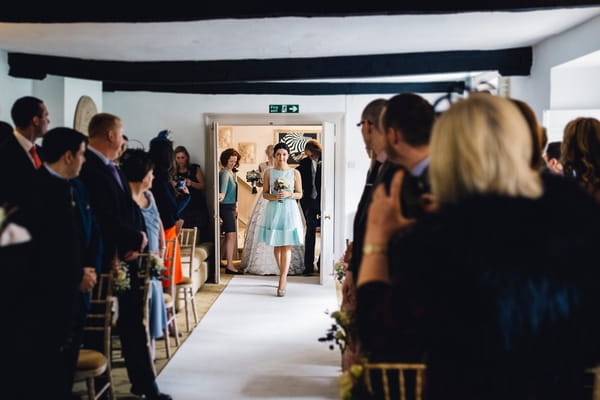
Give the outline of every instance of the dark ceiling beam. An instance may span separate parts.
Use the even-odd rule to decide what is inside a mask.
[[[420,93],[456,93],[463,94],[467,90],[465,81],[441,81],[437,82],[413,82],[391,83],[269,83],[219,83],[197,84],[166,84],[107,82],[103,82],[103,91],[107,92],[122,91],[142,91],[195,94],[268,94],[291,95],[344,95],[377,94],[411,92]]]
[[[61,22],[148,22],[189,21],[210,19],[282,17],[288,16],[309,17],[321,17],[371,15],[384,15],[489,11],[519,11],[535,9],[566,8],[589,6],[597,6],[597,0],[492,0],[475,2],[471,0],[456,0],[451,2],[434,0],[383,2],[352,2],[296,1],[217,2],[187,2],[183,4],[148,2],[138,6],[124,7],[123,2],[112,2],[108,0],[95,7],[83,2],[70,2],[62,8],[59,1],[43,7],[33,7],[29,2],[12,2],[9,9],[3,10],[0,14],[0,22],[33,22],[38,23]]]
[[[523,47],[510,49],[482,51],[452,51],[310,58],[281,59],[202,61],[129,62],[89,60],[72,58],[13,53],[8,53],[9,75],[14,77],[34,79],[43,79],[47,74],[82,79],[128,83],[183,84],[271,81],[318,79],[369,78],[471,71],[496,71],[503,76],[518,75],[529,75],[532,62],[532,47]]]

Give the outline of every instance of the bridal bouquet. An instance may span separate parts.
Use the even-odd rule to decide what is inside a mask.
[[[287,189],[289,188],[289,184],[282,178],[277,178],[274,182],[273,189],[278,192],[278,191],[282,190]],[[277,201],[279,202],[283,202],[283,200],[281,199]]]
[[[256,182],[261,180],[261,175],[259,171],[255,170],[251,170],[246,172],[246,181],[251,183],[252,185],[252,194],[256,194],[257,192],[256,186]]]
[[[113,289],[117,294],[126,292],[131,289],[131,282],[129,269],[129,265],[125,262],[121,261],[115,274],[113,284]]]

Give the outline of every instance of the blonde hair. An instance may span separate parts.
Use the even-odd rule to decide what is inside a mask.
[[[460,100],[440,115],[434,125],[430,149],[431,162],[429,171],[431,180],[432,192],[436,197],[440,204],[457,202],[470,194],[490,194],[514,197],[538,198],[542,195],[543,189],[540,175],[530,167],[533,142],[529,128],[518,108],[507,99],[490,94],[476,93],[465,99]]]

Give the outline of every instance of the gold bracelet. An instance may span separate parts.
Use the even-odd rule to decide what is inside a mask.
[[[369,243],[363,245],[363,255],[380,254],[387,254],[388,249],[387,245],[367,244]]]

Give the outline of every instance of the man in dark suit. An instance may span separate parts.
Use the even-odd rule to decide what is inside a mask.
[[[380,117],[387,103],[386,99],[379,98],[370,102],[364,109],[359,124],[366,149],[371,158],[371,165],[368,172],[364,189],[358,204],[353,224],[352,254],[349,263],[349,269],[355,282],[358,275],[358,270],[362,257],[362,253],[363,239],[366,226],[366,220],[368,207],[371,201],[371,193],[382,164],[387,158],[387,154],[385,151],[386,142],[384,133],[380,123]]]
[[[140,252],[144,250],[147,244],[144,221],[139,208],[133,201],[130,188],[127,180],[114,164],[120,153],[123,140],[123,127],[120,117],[107,113],[99,113],[91,118],[88,129],[90,143],[80,177],[90,194],[91,203],[102,231],[103,251],[103,271],[108,271],[122,261],[128,262],[130,271],[131,287],[135,288],[140,286],[137,281],[137,260]],[[130,290],[118,294],[119,315],[118,328],[126,366],[131,385],[131,392],[151,400],[171,400],[170,396],[159,391],[151,360],[150,350],[146,342],[146,332],[143,322],[143,304],[142,293],[136,290]]]
[[[314,273],[316,230],[320,226],[321,200],[321,164],[322,146],[316,139],[311,139],[306,142],[304,153],[307,155],[300,162],[298,168],[302,181],[303,194],[300,202],[305,218],[306,223],[305,242],[305,257],[304,262],[305,266],[304,275],[310,275]],[[316,264],[319,265],[320,257]]]
[[[73,192],[70,180],[77,177],[83,164],[87,137],[81,133],[69,128],[53,128],[44,137],[45,158],[44,165],[35,171],[28,194],[36,200],[23,205],[19,212],[27,213],[29,223],[26,227],[32,235],[32,260],[20,278],[27,283],[28,295],[22,299],[23,327],[21,338],[23,345],[20,349],[23,353],[19,364],[21,373],[20,379],[29,380],[29,367],[43,358],[48,366],[47,371],[37,384],[28,388],[26,395],[32,398],[70,398],[76,364],[83,335],[83,324],[86,312],[82,296],[91,291],[96,282],[96,270],[87,257],[88,245],[84,239],[83,233],[85,228],[79,210],[85,204],[78,204]],[[40,310],[34,319],[29,313],[34,309]]]
[[[401,167],[407,171],[402,186],[401,195],[402,209],[405,216],[409,218],[419,218],[425,213],[428,205],[426,194],[430,193],[429,180],[427,172],[429,163],[429,144],[432,128],[435,118],[435,113],[432,105],[425,98],[413,93],[402,93],[390,98],[382,115],[382,124],[386,134],[386,151],[389,161]],[[394,168],[386,169],[386,174],[382,178],[388,187],[395,172]]]
[[[12,135],[5,134],[0,145],[0,170],[4,172],[0,176],[0,204],[19,207],[23,202],[29,200],[27,194],[31,185],[31,181],[34,171],[41,166],[41,159],[40,148],[34,143],[47,132],[49,123],[48,111],[42,100],[29,96],[17,99],[11,109],[11,114],[15,128]]]
[[[32,154],[38,154],[39,147],[33,142],[45,134],[49,125],[48,111],[42,100],[29,96],[16,99],[11,109],[11,114],[15,128],[11,129],[8,125],[3,125],[3,133],[0,142],[0,194],[0,206],[9,212],[18,211],[33,201],[37,200],[38,196],[32,195],[31,190],[35,186],[33,182],[36,169],[42,164],[38,157],[35,161]],[[13,271],[22,271],[27,270],[32,252],[32,241],[22,243],[0,248],[0,265],[4,266]],[[21,301],[23,290],[17,286],[24,281],[19,277],[15,283],[7,286],[3,294],[8,312],[7,319],[13,321],[19,316],[11,314],[15,312],[19,314],[16,307],[22,305]],[[30,218],[29,213],[13,213],[10,217],[11,222],[23,227],[28,225]],[[11,359],[20,359],[16,346],[9,346],[7,357],[7,365],[12,365]],[[9,338],[9,342],[15,343],[20,335],[15,332],[11,331],[11,335],[18,336]],[[10,393],[3,393],[10,399]],[[25,292],[29,292],[30,288],[24,288]],[[11,379],[10,375],[6,378]]]
[[[403,214],[408,218],[421,218],[428,210],[429,205],[426,200],[430,198],[429,180],[427,176],[427,171],[429,163],[429,142],[435,115],[433,107],[427,100],[420,96],[412,93],[401,93],[389,99],[386,106],[381,115],[381,124],[386,136],[386,147],[387,159],[382,165],[374,186],[385,184],[388,191],[395,173],[402,168],[405,172],[403,182],[400,191],[400,198]],[[386,246],[364,242],[361,250],[363,256],[368,254],[383,253],[387,254],[388,259],[396,261],[388,265],[397,265],[404,255],[395,250],[400,247],[397,243],[403,239],[402,232],[396,232]],[[413,337],[410,343],[405,338],[405,361],[410,362],[422,362],[422,338]],[[360,342],[361,349],[370,354],[374,358],[381,359],[384,350],[376,340],[370,343]],[[393,280],[395,276],[395,272],[392,268],[389,273]],[[357,297],[358,302],[362,301]]]

